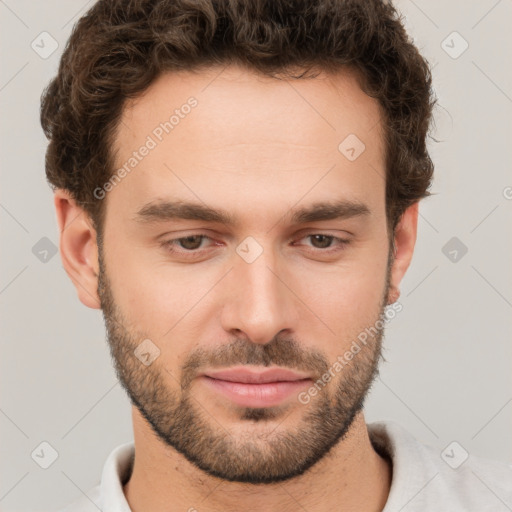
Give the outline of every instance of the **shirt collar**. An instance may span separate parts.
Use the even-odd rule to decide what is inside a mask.
[[[130,477],[133,467],[135,452],[135,447],[133,441],[119,446],[112,451],[105,463],[102,474],[101,483],[102,510],[113,512],[132,512],[123,492],[123,485]]]

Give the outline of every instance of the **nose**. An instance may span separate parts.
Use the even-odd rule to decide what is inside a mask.
[[[234,268],[229,274],[227,283],[225,300],[222,315],[222,326],[228,332],[243,332],[252,343],[264,344],[269,342],[282,330],[296,330],[300,312],[299,307],[300,301],[294,293],[289,272],[283,271],[282,266],[278,265],[273,251],[265,249],[255,261],[248,263],[235,254],[234,259]]]

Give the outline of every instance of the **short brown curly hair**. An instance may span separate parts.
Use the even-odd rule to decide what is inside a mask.
[[[99,0],[76,24],[64,50],[57,75],[44,91],[41,100],[41,123],[49,142],[46,154],[46,176],[53,189],[66,189],[91,218],[97,231],[101,234],[104,218],[103,203],[92,192],[108,181],[114,171],[111,152],[115,131],[126,100],[140,94],[163,72],[175,70],[191,70],[217,65],[237,64],[268,76],[292,79],[312,78],[311,70],[339,71],[345,68],[356,69],[362,90],[379,101],[385,129],[386,209],[388,223],[392,232],[405,209],[427,195],[433,175],[433,165],[425,145],[435,102],[429,65],[406,34],[401,17],[391,3],[383,0]]]

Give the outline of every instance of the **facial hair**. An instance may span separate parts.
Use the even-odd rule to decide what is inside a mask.
[[[318,382],[333,365],[321,351],[302,348],[294,339],[277,336],[266,344],[255,344],[244,338],[238,338],[216,349],[198,349],[190,353],[180,369],[174,373],[160,364],[158,358],[147,367],[133,354],[138,345],[149,336],[144,331],[127,329],[129,324],[115,303],[104,262],[100,243],[98,290],[107,332],[110,351],[117,376],[132,403],[146,420],[160,441],[180,453],[190,462],[209,475],[228,481],[255,484],[269,484],[287,480],[301,475],[328,454],[332,447],[345,438],[356,416],[362,409],[366,398],[377,375],[384,331],[384,312],[388,295],[391,264],[389,259],[386,283],[378,313],[372,325],[381,325],[371,339],[336,376],[305,405],[299,402],[282,406],[266,408],[236,407],[239,421],[247,425],[246,435],[232,433],[211,416],[201,404],[202,397],[192,394],[194,378],[199,375],[200,369],[243,365],[276,366],[305,371],[316,376],[313,382]],[[297,407],[305,408],[303,417],[295,428],[261,429],[266,422],[286,417],[286,410]]]

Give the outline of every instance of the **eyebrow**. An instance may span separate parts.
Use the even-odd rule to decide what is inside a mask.
[[[143,206],[135,215],[134,220],[140,223],[147,224],[182,219],[224,224],[235,227],[240,224],[233,215],[223,209],[215,209],[199,203],[180,201],[161,201],[151,202]],[[363,203],[347,200],[340,200],[332,202],[317,202],[305,207],[291,210],[285,217],[289,217],[292,224],[300,224],[330,220],[339,220],[351,218],[358,216],[365,216],[370,214],[370,209]]]

